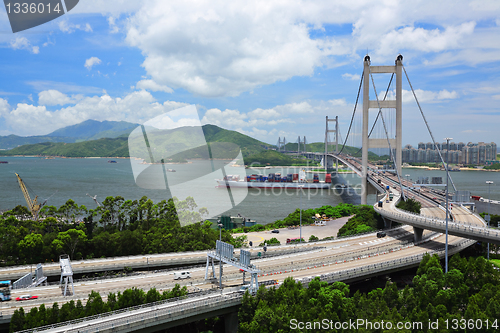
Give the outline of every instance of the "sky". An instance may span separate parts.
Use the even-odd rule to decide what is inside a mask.
[[[88,119],[143,123],[163,113],[188,105],[196,105],[201,121],[243,133],[272,144],[285,136],[290,143],[305,135],[307,142],[325,141],[325,117],[339,117],[340,139],[345,139],[355,105],[365,54],[370,56],[372,65],[393,65],[398,54],[402,54],[404,66],[436,141],[449,137],[458,142],[500,142],[500,0],[463,1],[459,0],[386,0],[316,1],[294,0],[217,1],[175,0],[80,0],[77,6],[65,15],[37,27],[13,34],[4,7],[0,8],[0,76],[0,135],[45,135],[59,128],[79,123]],[[403,83],[403,146],[431,140],[405,77]],[[389,98],[394,95],[394,83],[388,87],[390,75],[379,75],[374,80],[380,99],[387,89]],[[355,145],[360,128],[360,119],[357,115],[348,144]],[[394,125],[393,111],[388,110],[384,117],[391,133]],[[369,119],[373,121],[378,110],[372,108]]]

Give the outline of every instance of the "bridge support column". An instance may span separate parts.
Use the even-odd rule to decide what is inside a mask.
[[[236,333],[238,330],[238,312],[232,312],[228,314],[227,313],[224,317],[225,325],[225,332],[228,333]]]
[[[414,242],[418,242],[422,240],[422,236],[423,232],[424,229],[416,227],[413,227],[414,235]]]
[[[384,227],[386,228],[390,228],[388,229],[392,228],[392,220],[386,219],[387,218],[383,218],[384,222]]]

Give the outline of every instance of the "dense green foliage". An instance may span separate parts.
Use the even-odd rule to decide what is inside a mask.
[[[198,209],[193,199],[189,197],[184,201],[164,200],[156,204],[146,197],[133,201],[118,197],[107,197],[100,208],[89,210],[84,206],[80,206],[70,199],[62,207],[47,206],[43,208],[38,222],[30,220],[31,216],[25,207],[20,206],[0,216],[0,263],[4,265],[33,264],[41,262],[58,260],[59,255],[65,253],[70,255],[71,259],[94,258],[172,252],[205,250],[215,248],[215,243],[219,236],[219,232],[211,228],[211,222],[202,222],[206,208]],[[234,239],[229,232],[222,230],[222,240],[231,243],[237,247],[241,246],[243,239]],[[193,223],[181,227],[179,221],[179,215]]]
[[[484,169],[491,170],[500,170],[500,163],[495,163],[497,164],[488,165],[490,166],[485,166]]]
[[[30,329],[43,326],[96,315],[135,306],[187,295],[187,286],[181,288],[177,283],[171,291],[166,290],[162,293],[153,288],[146,293],[141,289],[134,288],[125,290],[122,295],[119,291],[117,294],[109,293],[107,297],[107,302],[103,301],[101,296],[98,292],[92,291],[89,295],[85,307],[79,299],[76,304],[73,300],[64,304],[59,309],[59,305],[56,301],[51,307],[46,308],[44,304],[37,307],[33,307],[27,314],[22,307],[14,312],[10,324],[10,332],[14,332],[26,329]]]
[[[245,165],[252,166],[280,166],[303,165],[317,165],[317,163],[311,161],[303,158],[297,159],[281,153],[274,150],[267,150],[244,158]]]
[[[395,206],[399,209],[418,214],[420,214],[421,208],[421,203],[418,201],[411,198],[406,198],[406,201],[400,200],[400,202]]]
[[[382,218],[380,214],[376,213],[372,206],[362,205],[358,206],[358,210],[355,216],[351,217],[346,224],[343,225],[339,230],[337,236],[340,237],[349,236],[361,233],[373,231],[384,228],[384,223]]]
[[[260,288],[255,297],[246,292],[239,313],[239,333],[296,332],[320,332],[318,328],[304,326],[302,330],[294,329],[294,321],[313,324],[323,320],[332,321],[334,329],[325,329],[324,332],[497,332],[500,325],[500,273],[482,257],[465,259],[456,254],[449,262],[449,272],[445,274],[437,256],[426,255],[420,264],[417,274],[413,279],[413,286],[408,286],[399,291],[395,283],[387,282],[385,288],[378,288],[366,293],[356,292],[352,295],[348,285],[339,281],[329,285],[316,278],[309,285],[307,289],[291,278],[287,278],[279,288]],[[390,322],[392,329],[367,329],[365,325],[355,328],[335,329],[335,322],[356,322],[357,318],[380,324],[383,320],[386,328]],[[404,329],[405,322],[412,323],[422,322],[422,328],[415,326],[411,329]],[[438,325],[438,329],[429,329],[429,321]],[[462,318],[466,321],[465,329],[460,328]],[[398,321],[403,323],[403,329],[396,328]],[[486,329],[486,320],[489,320],[489,329]],[[444,321],[448,319],[448,330]],[[474,324],[468,327],[469,320]],[[458,328],[453,327],[457,320]],[[491,327],[496,321],[496,328]],[[481,328],[477,320],[482,322]]]
[[[492,214],[490,214],[490,225],[494,227],[497,227],[500,222],[500,215]],[[485,212],[481,213],[480,215],[484,220],[484,217],[488,214]]]

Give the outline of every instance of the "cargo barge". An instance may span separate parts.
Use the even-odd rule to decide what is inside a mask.
[[[253,174],[246,177],[246,179],[242,179],[237,175],[228,175],[223,178],[225,179],[215,179],[219,187],[244,188],[278,189],[331,189],[331,175],[326,173],[325,181],[319,181],[319,175],[314,173],[312,182],[308,182],[307,183],[304,170],[300,174],[292,173],[283,176],[279,173],[271,173],[266,176],[264,175]]]

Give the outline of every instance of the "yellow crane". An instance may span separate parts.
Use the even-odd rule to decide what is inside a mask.
[[[15,173],[17,177],[19,184],[20,187],[23,193],[29,209],[33,216],[35,221],[38,221],[38,215],[42,207],[46,202],[47,200],[40,204],[37,201],[38,196],[35,196],[34,200],[32,200],[24,183],[19,174]]]

